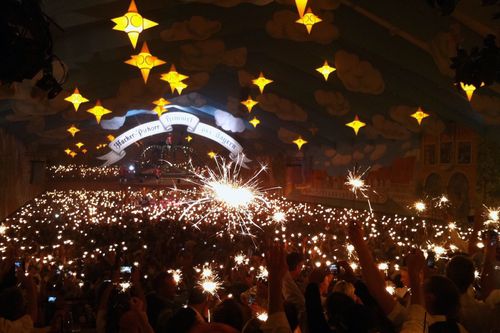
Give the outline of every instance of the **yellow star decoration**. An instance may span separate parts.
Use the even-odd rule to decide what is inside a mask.
[[[79,129],[74,125],[73,125],[67,129],[67,133],[68,131],[72,136],[73,137],[74,137],[76,133],[80,131],[80,129]]]
[[[73,158],[78,154],[76,152],[72,151],[68,154]]]
[[[130,59],[124,62],[130,65],[134,66],[140,69],[143,79],[146,84],[148,79],[150,71],[154,67],[159,66],[166,63],[165,61],[159,59],[155,56],[151,55],[146,42],[144,42],[140,53],[136,55],[132,55]]]
[[[68,148],[65,150],[64,151],[67,155],[71,155],[69,154],[73,151],[72,150]]]
[[[189,135],[188,134],[185,138],[185,139],[188,143],[192,141],[193,138]]]
[[[164,112],[168,111],[165,108],[165,106],[171,104],[171,102],[163,98],[161,98],[152,102],[157,106],[152,110],[158,115],[159,118]]]
[[[110,134],[105,137],[109,140],[108,141],[112,142],[115,138],[116,137],[111,134]]]
[[[212,159],[214,159],[217,155],[215,152],[211,151],[209,153],[208,151],[208,156]]]
[[[305,14],[300,18],[296,21],[296,23],[303,24],[306,28],[308,33],[310,34],[313,26],[318,23],[322,21],[322,19],[317,16],[313,13],[312,13],[311,9],[308,9],[306,14]]]
[[[97,100],[96,105],[92,108],[87,110],[87,112],[92,114],[94,115],[96,119],[98,124],[99,124],[102,117],[102,116],[113,112],[103,107],[102,106],[100,100]]]
[[[302,17],[304,16],[305,8],[306,10],[308,0],[295,0],[296,7],[300,17]]]
[[[477,87],[472,84],[467,84],[463,82],[460,82],[460,85],[466,94],[469,101],[471,101],[473,95],[476,89],[476,88]],[[480,87],[484,87],[484,83],[485,82],[481,83]]]
[[[66,98],[64,99],[67,101],[73,104],[75,111],[78,111],[80,104],[88,102],[89,100],[82,96],[79,91],[76,87],[73,93],[73,94]]]
[[[248,96],[248,99],[243,101],[241,101],[241,105],[242,103],[247,109],[250,114],[252,110],[252,109],[258,102],[252,99],[251,96]]]
[[[254,85],[258,86],[261,93],[263,93],[264,89],[266,85],[273,82],[274,81],[266,78],[265,78],[262,72],[260,72],[260,74],[258,78],[257,79],[253,79],[252,82]]]
[[[305,140],[300,136],[295,140],[292,142],[297,145],[299,151],[300,150],[303,145],[308,143],[309,142]]]
[[[358,133],[360,128],[366,126],[366,123],[360,121],[358,115],[356,115],[354,120],[351,122],[346,124],[346,126],[351,127],[354,131],[357,136]]]
[[[84,143],[80,142],[79,142],[74,145],[78,147],[79,150],[83,145],[84,147]]]
[[[89,151],[88,150],[84,148],[84,149],[81,150],[83,154],[85,154]]]
[[[328,62],[325,59],[323,66],[315,69],[317,71],[324,76],[325,81],[327,81],[329,76],[332,72],[336,71],[336,68],[329,66]]]
[[[158,23],[152,21],[144,18],[139,14],[134,0],[132,0],[128,9],[128,12],[123,15],[123,16],[112,19],[112,21],[116,24],[112,29],[126,32],[134,48],[136,47],[137,41],[140,33],[144,30],[158,25]]]
[[[176,66],[172,65],[169,72],[161,75],[161,80],[168,82],[171,88],[172,94],[176,89],[179,95],[181,94],[183,89],[187,87],[186,83],[181,82],[189,78],[189,76],[184,75],[177,72],[175,67]]]
[[[251,123],[253,127],[256,128],[258,124],[259,125],[261,123],[260,120],[258,120],[255,116],[253,119],[249,121],[250,125]]]
[[[411,117],[415,118],[417,121],[420,126],[422,121],[422,120],[430,115],[426,113],[419,107],[416,112],[411,115]]]

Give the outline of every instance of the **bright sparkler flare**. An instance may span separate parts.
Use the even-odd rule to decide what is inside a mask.
[[[370,185],[366,184],[363,178],[370,168],[367,168],[364,172],[360,173],[355,167],[353,170],[349,170],[348,173],[347,180],[344,184],[349,188],[351,192],[353,192],[356,198],[358,198],[358,194],[361,194],[365,199],[366,197],[369,207],[371,214],[372,209],[368,194],[367,193],[370,189]]]
[[[278,211],[274,213],[272,219],[274,222],[282,224],[282,223],[286,222],[286,217],[287,217],[285,213],[281,211]]]
[[[486,215],[487,219],[484,223],[488,226],[498,227],[500,219],[500,207],[494,207],[496,208],[490,207],[492,208],[488,207],[485,206],[487,210],[487,214]]]
[[[179,269],[175,269],[177,270],[168,270],[167,273],[171,274],[174,281],[177,285],[182,281],[182,271]]]
[[[421,213],[425,211],[427,208],[426,204],[422,201],[418,201],[414,203],[413,208],[419,212]]]
[[[257,319],[261,321],[266,322],[268,319],[268,314],[265,312],[261,312],[263,313],[258,313],[257,315]]]
[[[268,168],[263,164],[258,171],[254,173],[250,179],[244,180],[240,177],[241,165],[245,156],[239,155],[236,160],[228,163],[223,159],[217,156],[213,157],[217,167],[213,170],[207,167],[205,170],[194,174],[194,180],[190,181],[197,187],[195,195],[196,199],[182,204],[189,204],[184,210],[180,218],[189,217],[191,213],[202,206],[206,213],[195,222],[193,226],[198,227],[200,223],[204,221],[209,224],[215,225],[221,221],[226,221],[228,232],[236,231],[244,235],[251,235],[251,227],[261,228],[254,221],[254,215],[263,209],[268,209],[268,202],[264,196],[263,189],[259,187],[258,176]]]
[[[436,202],[435,206],[438,208],[444,208],[450,205],[450,200],[444,194],[439,197],[439,198],[436,199],[435,198]]]
[[[8,227],[2,224],[1,226],[0,224],[0,235],[6,234],[5,233],[8,228]]]
[[[246,257],[243,253],[238,253],[234,258],[234,260],[237,266],[242,265],[248,263],[248,259]]]

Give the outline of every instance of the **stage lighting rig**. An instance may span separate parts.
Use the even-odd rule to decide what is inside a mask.
[[[66,68],[62,64],[64,72],[63,78],[58,81],[54,77],[52,71],[52,62],[59,59],[53,55],[53,45],[50,30],[51,24],[59,28],[41,9],[39,0],[3,0],[0,12],[0,54],[0,84],[10,84],[14,82],[20,82],[26,79],[32,79],[38,72],[43,71],[43,76],[35,85],[47,93],[48,98],[53,98],[62,90],[61,86],[66,76]]]

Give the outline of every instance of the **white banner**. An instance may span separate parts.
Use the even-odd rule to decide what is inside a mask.
[[[188,132],[202,136],[216,142],[229,150],[231,159],[240,163],[243,167],[247,167],[246,163],[251,161],[244,156],[242,147],[237,141],[227,134],[220,130],[212,126],[200,122],[199,118],[192,114],[183,112],[169,112],[162,115],[158,120],[146,123],[135,127],[127,131],[116,138],[108,145],[111,150],[110,152],[97,158],[105,161],[103,166],[107,166],[115,163],[122,159],[126,154],[125,149],[134,143],[147,137],[172,131],[174,125],[180,125],[187,126]]]

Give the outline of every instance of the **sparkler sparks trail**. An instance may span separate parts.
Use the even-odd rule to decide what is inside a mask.
[[[203,291],[211,295],[216,295],[217,291],[221,288],[222,284],[218,276],[208,265],[204,265],[200,275],[200,278],[198,284],[202,287]]]
[[[425,203],[422,201],[418,201],[413,204],[413,208],[418,212],[420,213],[424,212],[427,208]]]
[[[500,207],[494,207],[496,208],[484,206],[487,210],[486,217],[487,219],[484,223],[487,227],[492,228],[498,228],[500,224]]]
[[[368,204],[370,213],[373,212],[369,198],[367,193],[370,189],[370,185],[366,184],[363,178],[370,168],[369,167],[363,172],[359,172],[356,167],[352,170],[348,170],[347,182],[346,180],[345,185],[349,187],[350,191],[354,193],[355,197],[358,198],[358,193],[367,199]]]
[[[436,203],[435,202],[435,207],[438,208],[445,208],[449,206],[450,205],[450,201],[444,194],[439,197],[435,199],[434,199]]]
[[[192,211],[201,206],[205,212],[198,220],[194,222],[194,227],[199,227],[200,223],[205,222],[211,224],[215,224],[219,221],[226,221],[227,232],[231,234],[234,232],[244,235],[254,236],[251,229],[261,227],[254,222],[255,213],[270,210],[270,205],[264,194],[265,191],[273,190],[272,188],[264,189],[260,187],[258,178],[261,173],[268,169],[264,164],[257,170],[250,179],[245,180],[240,177],[241,165],[241,160],[245,156],[238,156],[237,161],[227,162],[223,159],[219,157],[215,157],[216,167],[214,170],[207,168],[201,172],[194,174],[195,180],[191,181],[197,188],[194,200],[182,203],[188,205],[181,216],[181,219],[185,217],[189,218]]]

